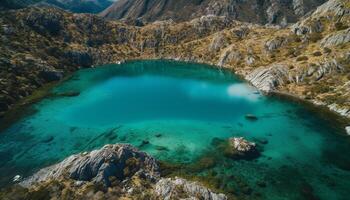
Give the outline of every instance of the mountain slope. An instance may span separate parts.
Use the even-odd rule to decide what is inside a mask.
[[[3,10],[10,9],[17,9],[26,7],[37,3],[40,5],[44,4],[47,5],[47,4],[56,6],[65,10],[66,10],[77,13],[98,13],[102,11],[111,5],[114,2],[111,0],[1,0],[0,5],[0,10],[3,9]]]
[[[125,19],[131,21],[141,18],[144,22],[152,22],[158,20],[162,20],[171,19],[175,21],[183,21],[210,14],[227,16],[234,19],[247,22],[264,24],[268,23],[279,24],[284,24],[288,22],[296,22],[299,18],[315,8],[325,2],[327,0],[288,0],[284,1],[278,0],[263,0],[259,1],[255,0],[248,0],[244,1],[238,0],[224,0],[220,1],[212,0],[119,0],[100,14],[102,16],[111,19]]]
[[[0,10],[13,9],[22,8],[27,6],[41,1],[42,0],[1,0],[0,3]]]
[[[64,75],[79,68],[131,59],[157,59],[161,58],[206,63],[231,69],[265,92],[279,92],[291,94],[312,102],[325,105],[343,115],[350,117],[350,15],[350,5],[348,0],[331,0],[318,8],[315,12],[289,28],[277,28],[273,26],[262,26],[232,20],[228,17],[205,16],[186,22],[177,23],[168,21],[157,22],[140,27],[130,26],[117,21],[108,21],[96,16],[87,14],[72,14],[59,9],[44,7],[38,8],[34,7],[1,13],[0,28],[1,41],[0,50],[0,116],[21,99],[31,94],[46,83],[58,80]]]
[[[98,13],[102,11],[108,7],[113,3],[111,0],[45,0],[45,2],[59,7],[63,9],[68,10],[75,13]]]

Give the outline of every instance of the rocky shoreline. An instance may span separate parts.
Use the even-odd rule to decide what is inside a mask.
[[[204,16],[187,22],[177,23],[166,21],[160,21],[141,27],[130,26],[116,21],[107,21],[97,16],[85,14],[73,14],[54,8],[44,6],[40,7],[33,7],[12,11],[2,11],[3,15],[0,19],[1,46],[0,63],[1,69],[0,88],[0,117],[5,115],[15,104],[48,83],[60,80],[65,76],[83,67],[90,67],[124,60],[145,59],[167,59],[203,63],[228,68],[251,83],[259,89],[267,93],[285,93],[313,103],[317,105],[322,105],[348,118],[350,114],[350,93],[349,89],[350,79],[349,75],[350,65],[349,39],[350,7],[345,0],[331,0],[320,6],[314,13],[305,17],[295,24],[287,28],[283,28],[276,26],[264,26],[235,21],[226,17],[214,16]]]
[[[99,198],[145,199],[177,199],[182,198],[212,200],[225,200],[229,198],[225,195],[220,193],[216,193],[199,183],[176,177],[169,178],[161,177],[161,172],[159,164],[155,159],[146,153],[142,152],[130,145],[126,144],[115,144],[113,145],[106,145],[100,149],[70,156],[59,163],[42,169],[33,175],[23,180],[16,186],[11,187],[10,191],[0,193],[0,197],[5,198],[9,197],[33,199],[42,195],[48,194],[50,198],[94,199]],[[19,180],[18,176],[15,180]]]

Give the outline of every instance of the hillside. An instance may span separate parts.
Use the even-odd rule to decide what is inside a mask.
[[[98,13],[102,11],[108,7],[113,3],[112,0],[2,0],[0,3],[0,10],[13,9],[18,9],[37,4],[38,5],[50,5],[58,7],[71,12],[78,13]]]
[[[1,74],[0,85],[0,111],[3,115],[12,105],[35,91],[46,83],[60,79],[63,75],[76,70],[80,67],[88,67],[96,65],[130,59],[153,59],[162,58],[207,63],[229,68],[244,77],[265,92],[281,92],[291,94],[318,104],[326,105],[344,115],[349,116],[350,100],[349,52],[350,30],[348,26],[350,22],[350,4],[344,0],[331,0],[317,9],[314,13],[290,27],[282,29],[274,27],[255,25],[231,20],[227,17],[205,16],[188,22],[176,23],[167,21],[150,24],[141,28],[131,26],[115,21],[106,21],[99,17],[86,14],[78,15],[51,8],[44,7],[38,8],[32,7],[21,10],[2,13],[0,22],[1,26],[1,36],[0,57]]]
[[[134,24],[136,21],[151,22],[159,20],[166,20],[171,19],[177,22],[185,21],[207,15],[225,16],[236,20],[254,23],[265,24],[269,23],[286,25],[288,23],[295,22],[301,17],[318,6],[325,2],[325,0],[312,0],[302,1],[298,0],[290,1],[265,0],[263,1],[249,0],[245,1],[235,0],[224,0],[222,1],[208,0],[139,0],[121,0],[116,2],[111,6],[101,13],[101,16],[111,19],[123,19]]]

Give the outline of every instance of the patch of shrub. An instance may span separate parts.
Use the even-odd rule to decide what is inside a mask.
[[[317,56],[321,56],[322,54],[320,51],[316,51],[312,53],[314,54],[312,55]]]
[[[335,29],[338,31],[343,30],[348,28],[348,26],[343,24],[342,22],[336,22],[334,25]]]
[[[306,56],[300,56],[295,60],[298,61],[304,61],[308,60],[308,57]]]
[[[309,35],[309,40],[312,42],[316,42],[320,40],[321,38],[322,40],[322,34],[320,33],[314,32]]]
[[[332,50],[330,48],[326,47],[324,47],[323,50],[323,52],[327,54],[332,52]]]

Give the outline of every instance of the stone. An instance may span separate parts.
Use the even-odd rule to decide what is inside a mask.
[[[284,65],[280,64],[273,64],[267,67],[260,67],[256,69],[245,77],[251,83],[256,87],[262,91],[267,93],[271,92],[277,88],[280,85],[284,84],[288,79],[288,67]]]
[[[15,175],[12,181],[16,183],[20,181],[21,181],[22,177],[20,175],[16,175],[16,177]]]
[[[350,126],[346,126],[348,127],[345,127],[346,132],[350,137]]]
[[[49,143],[54,140],[54,137],[52,136],[48,136],[46,137],[39,142],[43,143]]]
[[[257,149],[257,145],[255,143],[247,141],[247,140],[242,137],[231,137],[233,138],[229,138],[228,143],[229,143],[227,148],[225,151],[225,155],[228,157],[235,159],[244,159],[248,160],[253,159],[258,157],[260,153],[259,152]]]
[[[266,42],[265,45],[265,49],[270,52],[271,52],[278,49],[284,45],[287,41],[284,37],[277,37],[273,39]]]
[[[49,82],[56,81],[58,81],[62,79],[63,77],[63,72],[58,70],[44,70],[40,72],[39,76],[43,78],[45,80]]]
[[[258,116],[257,118],[256,116],[252,114],[249,114],[245,115],[245,117],[247,120],[254,121],[258,120]]]
[[[350,28],[348,28],[348,29],[336,32],[336,33],[331,34],[327,36],[321,40],[321,46],[324,47],[332,47],[350,42]]]
[[[226,195],[222,194],[218,194],[213,192],[212,191],[196,182],[191,182],[181,178],[176,177],[174,178],[163,178],[157,182],[156,186],[155,187],[155,191],[157,195],[160,199],[167,200],[174,199],[174,197],[183,197],[180,199],[192,199],[215,200],[225,200],[227,199]]]
[[[75,97],[80,95],[80,92],[76,91],[69,91],[67,92],[66,92],[55,94],[55,96],[70,97]]]
[[[113,145],[107,145],[100,149],[89,152],[90,153],[72,155],[59,163],[42,169],[30,177],[22,181],[20,185],[24,187],[29,187],[35,183],[44,182],[53,179],[66,178],[78,181],[90,181],[96,183],[100,183],[107,187],[111,185],[109,178],[114,177],[121,181],[137,173],[141,174],[149,180],[152,181],[158,180],[160,176],[160,170],[157,161],[146,153],[140,151],[130,145],[124,144],[117,144]],[[125,177],[124,170],[128,167],[129,174]],[[131,162],[131,160],[135,160],[135,162]]]
[[[225,47],[226,41],[226,40],[223,34],[221,33],[217,33],[212,40],[208,48],[208,49],[210,52],[214,52],[219,50],[224,47]]]
[[[218,61],[218,66],[224,66],[225,64],[233,61],[236,62],[237,62],[244,58],[243,57],[241,53],[239,51],[235,50],[235,48],[236,47],[232,46],[223,51],[223,52],[220,56],[219,63]]]

